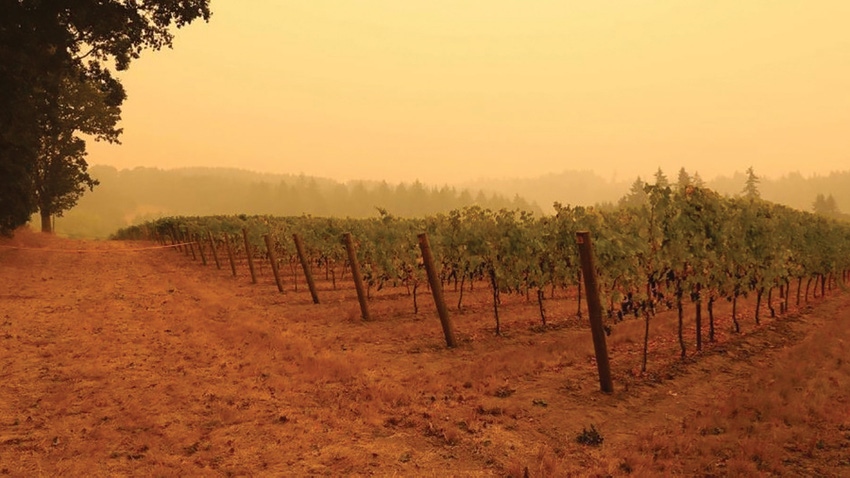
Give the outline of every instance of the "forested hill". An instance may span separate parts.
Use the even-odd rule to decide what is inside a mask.
[[[189,168],[165,170],[152,168],[121,170],[108,166],[93,166],[89,170],[92,177],[100,181],[100,185],[84,195],[75,208],[56,220],[57,233],[74,237],[105,238],[119,229],[146,219],[175,215],[256,214],[288,216],[313,215],[357,218],[375,216],[379,207],[401,217],[413,217],[447,211],[474,204],[493,209],[509,208],[541,212],[540,207],[513,194],[509,196],[447,186],[435,187],[417,182],[397,184],[362,181],[343,183],[328,179],[299,175],[265,174],[236,169],[212,168]]]

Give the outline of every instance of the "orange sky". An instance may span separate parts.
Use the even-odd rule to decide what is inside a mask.
[[[772,177],[793,170],[808,175],[850,168],[850,0],[799,1],[563,0],[370,0],[354,1],[212,0],[213,20],[177,32],[174,50],[148,51],[121,76],[129,95],[123,113],[123,146],[90,143],[90,163],[125,167],[232,166],[261,171],[310,174],[343,180],[360,178],[449,183],[484,177],[529,177],[571,169],[592,169],[604,176],[625,179],[651,175],[659,165],[672,177],[681,165],[708,178],[753,166],[758,174]]]

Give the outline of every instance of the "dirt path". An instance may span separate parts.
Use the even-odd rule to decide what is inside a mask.
[[[565,329],[541,334],[519,331],[500,340],[485,334],[471,315],[457,317],[464,345],[446,351],[430,314],[361,323],[353,290],[324,290],[322,305],[312,305],[307,292],[277,294],[264,277],[259,285],[193,261],[174,251],[138,250],[149,244],[69,241],[25,232],[0,243],[0,474],[16,476],[310,476],[314,475],[485,476],[529,473],[533,476],[655,474],[735,474],[734,456],[706,457],[697,449],[701,439],[718,435],[733,446],[740,436],[713,432],[719,416],[731,415],[729,401],[742,390],[751,390],[763,370],[784,367],[796,359],[793,351],[826,324],[848,320],[850,301],[846,294],[827,301],[814,313],[776,320],[756,332],[718,347],[688,364],[665,367],[660,381],[620,380],[612,397],[597,393],[585,332]],[[828,456],[788,452],[799,459],[793,470],[812,470],[825,476],[842,476],[839,452]],[[606,438],[602,448],[576,444],[576,434],[593,423]],[[835,375],[839,390],[850,390],[844,375]],[[394,307],[392,299],[374,307]]]

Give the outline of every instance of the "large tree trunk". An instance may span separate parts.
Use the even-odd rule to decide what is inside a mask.
[[[43,209],[40,210],[41,224],[41,232],[50,234],[53,233],[53,229],[51,221],[51,216],[50,212]]]

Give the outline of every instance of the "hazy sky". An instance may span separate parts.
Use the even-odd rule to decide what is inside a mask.
[[[486,177],[529,177],[571,169],[592,169],[606,177],[648,176],[660,165],[672,178],[681,165],[708,178],[753,166],[758,174],[772,177],[793,170],[807,175],[850,168],[850,1],[682,0],[360,0],[356,1],[212,0],[213,16],[209,24],[197,23],[177,32],[174,50],[148,51],[121,76],[129,95],[123,113],[123,146],[89,144],[90,163],[129,167],[233,166],[262,171],[316,175],[342,180],[363,178],[444,183]]]

